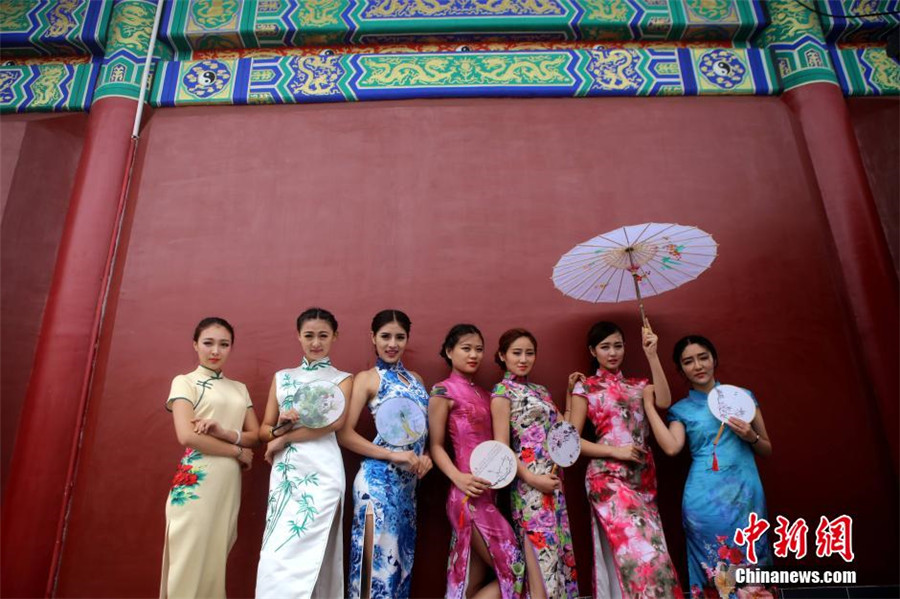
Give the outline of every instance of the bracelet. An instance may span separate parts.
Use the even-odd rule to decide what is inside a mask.
[[[760,438],[760,435],[757,431],[756,435],[756,439],[754,441],[750,442],[750,445],[755,445],[759,442]]]
[[[235,457],[237,458],[235,459],[240,459],[241,455],[242,457],[243,447],[239,446],[237,446],[239,450]]]
[[[241,434],[239,430],[235,429],[234,431],[236,434],[236,440],[232,443],[235,445],[240,446],[241,442]]]
[[[275,428],[274,426],[270,428],[270,441],[274,440],[277,436],[275,433],[276,427]]]

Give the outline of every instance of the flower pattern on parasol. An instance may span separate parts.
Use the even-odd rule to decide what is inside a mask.
[[[569,297],[595,303],[612,303],[633,300],[662,293],[675,288],[697,277],[710,266],[717,256],[717,244],[709,234],[695,227],[661,223],[646,223],[640,225],[626,226],[597,236],[576,246],[561,257],[553,269],[552,280],[556,288]]]

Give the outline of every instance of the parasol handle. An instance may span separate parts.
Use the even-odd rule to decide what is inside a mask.
[[[632,275],[636,296],[639,303],[639,307],[643,326],[649,328],[646,317],[638,282],[637,268],[634,263],[633,254],[633,248],[629,247],[626,250],[631,266],[630,271]]]

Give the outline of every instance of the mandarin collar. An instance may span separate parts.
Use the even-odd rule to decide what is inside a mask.
[[[605,380],[610,378],[615,379],[620,381],[624,380],[624,376],[621,370],[614,373],[607,370],[601,367],[597,371],[595,376]]]
[[[313,362],[309,362],[307,358],[304,356],[300,365],[300,368],[304,370],[311,371],[331,366],[331,362],[330,357],[326,357],[322,359]]]
[[[692,387],[689,391],[689,397],[701,399],[705,402],[706,400],[707,402],[708,394],[697,390]],[[714,383],[714,387],[719,387],[721,384],[717,379]]]
[[[505,370],[504,379],[520,384],[524,385],[528,385],[528,379],[527,375],[525,376],[520,376],[512,374],[509,370]]]
[[[468,378],[455,370],[452,370],[449,379],[461,383],[463,383],[469,386],[474,387],[475,385],[474,381]]]
[[[389,363],[380,358],[381,357],[376,356],[376,362],[375,364],[376,368],[386,370],[404,372],[405,368],[402,364],[401,359],[393,363]]]
[[[199,375],[211,378],[212,379],[220,379],[224,376],[221,370],[217,371],[200,364],[194,372]]]

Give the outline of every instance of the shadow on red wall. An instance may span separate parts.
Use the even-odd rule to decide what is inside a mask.
[[[898,277],[900,277],[900,175],[898,171],[900,158],[900,97],[888,98],[848,98],[847,104],[865,168]]]
[[[86,113],[56,114],[3,115],[0,139],[0,214],[2,218],[0,257],[0,348],[0,362],[2,369],[0,376],[0,471],[2,478],[0,493],[4,492],[21,409],[32,370],[35,349],[64,224],[76,168],[80,157],[88,117]]]
[[[261,416],[272,374],[301,359],[292,321],[308,305],[322,305],[337,313],[342,334],[332,356],[337,367],[358,372],[374,362],[367,327],[373,313],[388,306],[404,309],[414,321],[406,363],[432,384],[447,374],[437,348],[451,324],[469,320],[483,328],[491,352],[504,329],[522,325],[536,333],[541,349],[533,376],[561,401],[568,372],[587,367],[585,331],[596,318],[615,319],[627,329],[627,373],[648,375],[639,347],[635,306],[583,304],[559,294],[548,279],[558,257],[577,243],[621,225],[652,221],[697,225],[715,236],[721,253],[709,272],[687,286],[647,301],[676,397],[686,391],[666,357],[677,337],[692,331],[706,334],[719,344],[722,380],[754,389],[776,448],[774,457],[760,462],[770,513],[818,523],[819,516],[853,515],[858,580],[866,585],[896,581],[897,548],[883,542],[883,532],[897,529],[897,493],[875,409],[861,371],[835,271],[835,258],[810,165],[787,107],[775,98],[668,98],[583,100],[453,100],[280,107],[168,109],[155,111],[145,133],[97,366],[58,589],[63,597],[144,597],[158,590],[166,492],[180,453],[164,403],[172,376],[194,368],[189,335],[201,316],[222,315],[237,326],[236,344],[227,375],[247,383]],[[421,487],[414,597],[443,595],[450,529],[443,509],[448,481],[435,469]],[[266,502],[268,467],[261,459],[244,479],[239,539],[229,561],[228,595],[252,597]],[[680,500],[688,459],[658,456],[660,504],[671,553],[686,583]],[[590,591],[590,537],[582,463],[565,474],[582,594]],[[844,569],[843,563],[809,558],[784,562],[787,568]],[[486,362],[476,380],[488,388],[500,373]],[[348,487],[359,460],[347,455]]]

